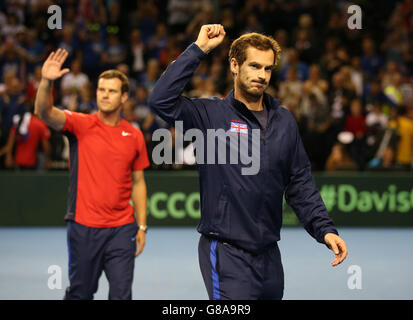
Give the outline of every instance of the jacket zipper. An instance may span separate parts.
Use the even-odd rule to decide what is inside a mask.
[[[263,140],[262,138],[263,142],[264,146],[266,143],[266,127],[264,127],[263,130]]]

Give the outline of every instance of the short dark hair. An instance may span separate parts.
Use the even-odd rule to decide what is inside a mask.
[[[120,71],[114,69],[110,69],[110,70],[105,71],[99,75],[98,80],[102,78],[104,79],[108,79],[117,78],[121,81],[121,90],[122,94],[126,92],[127,94],[129,91],[129,82],[128,78],[125,74]]]
[[[246,52],[247,48],[251,46],[259,50],[265,51],[271,49],[274,53],[274,67],[278,64],[280,57],[281,53],[281,49],[277,41],[270,36],[266,36],[262,34],[258,33],[247,33],[234,40],[231,45],[229,53],[229,62],[234,57],[240,66],[245,62],[246,58]]]

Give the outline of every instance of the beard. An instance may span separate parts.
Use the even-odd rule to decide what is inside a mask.
[[[251,85],[247,85],[246,83],[238,79],[237,83],[241,94],[250,100],[254,101],[258,101],[263,95],[264,92],[268,85],[264,82],[258,82],[262,84],[262,87],[256,87],[252,85],[253,84],[255,84],[252,82]]]

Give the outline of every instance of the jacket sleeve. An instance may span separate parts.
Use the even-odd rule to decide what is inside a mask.
[[[183,121],[184,130],[191,128],[204,128],[208,121],[208,116],[207,111],[202,99],[191,99],[182,95],[185,87],[202,60],[206,55],[197,45],[193,43],[178,57],[176,61],[172,62],[157,81],[154,88],[150,94],[148,100],[148,104],[153,111],[163,119],[174,127],[174,121],[178,120]]]
[[[329,233],[339,234],[332,220],[328,215],[327,210],[313,179],[311,172],[311,165],[303,145],[296,122],[294,120],[294,132],[292,140],[293,147],[292,156],[289,173],[289,181],[286,188],[285,193],[286,202],[290,205],[296,214],[299,220],[307,232],[320,243],[324,243],[324,236]]]

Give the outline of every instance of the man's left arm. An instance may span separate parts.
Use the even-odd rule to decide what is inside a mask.
[[[347,250],[345,242],[338,236],[338,232],[332,220],[328,215],[327,210],[313,179],[311,172],[311,165],[303,145],[296,123],[294,123],[295,127],[295,140],[293,153],[290,165],[289,182],[285,191],[286,202],[291,206],[307,232],[319,242],[327,245],[336,255],[336,259],[332,262],[332,266],[336,266],[344,260],[347,255]]]
[[[146,218],[147,214],[147,191],[145,179],[143,170],[139,170],[132,173],[133,182],[132,189],[132,200],[135,210],[136,219],[138,224],[139,228],[138,232],[136,236],[136,240],[137,250],[135,255],[136,257],[142,252],[145,245],[145,235],[147,224]]]

